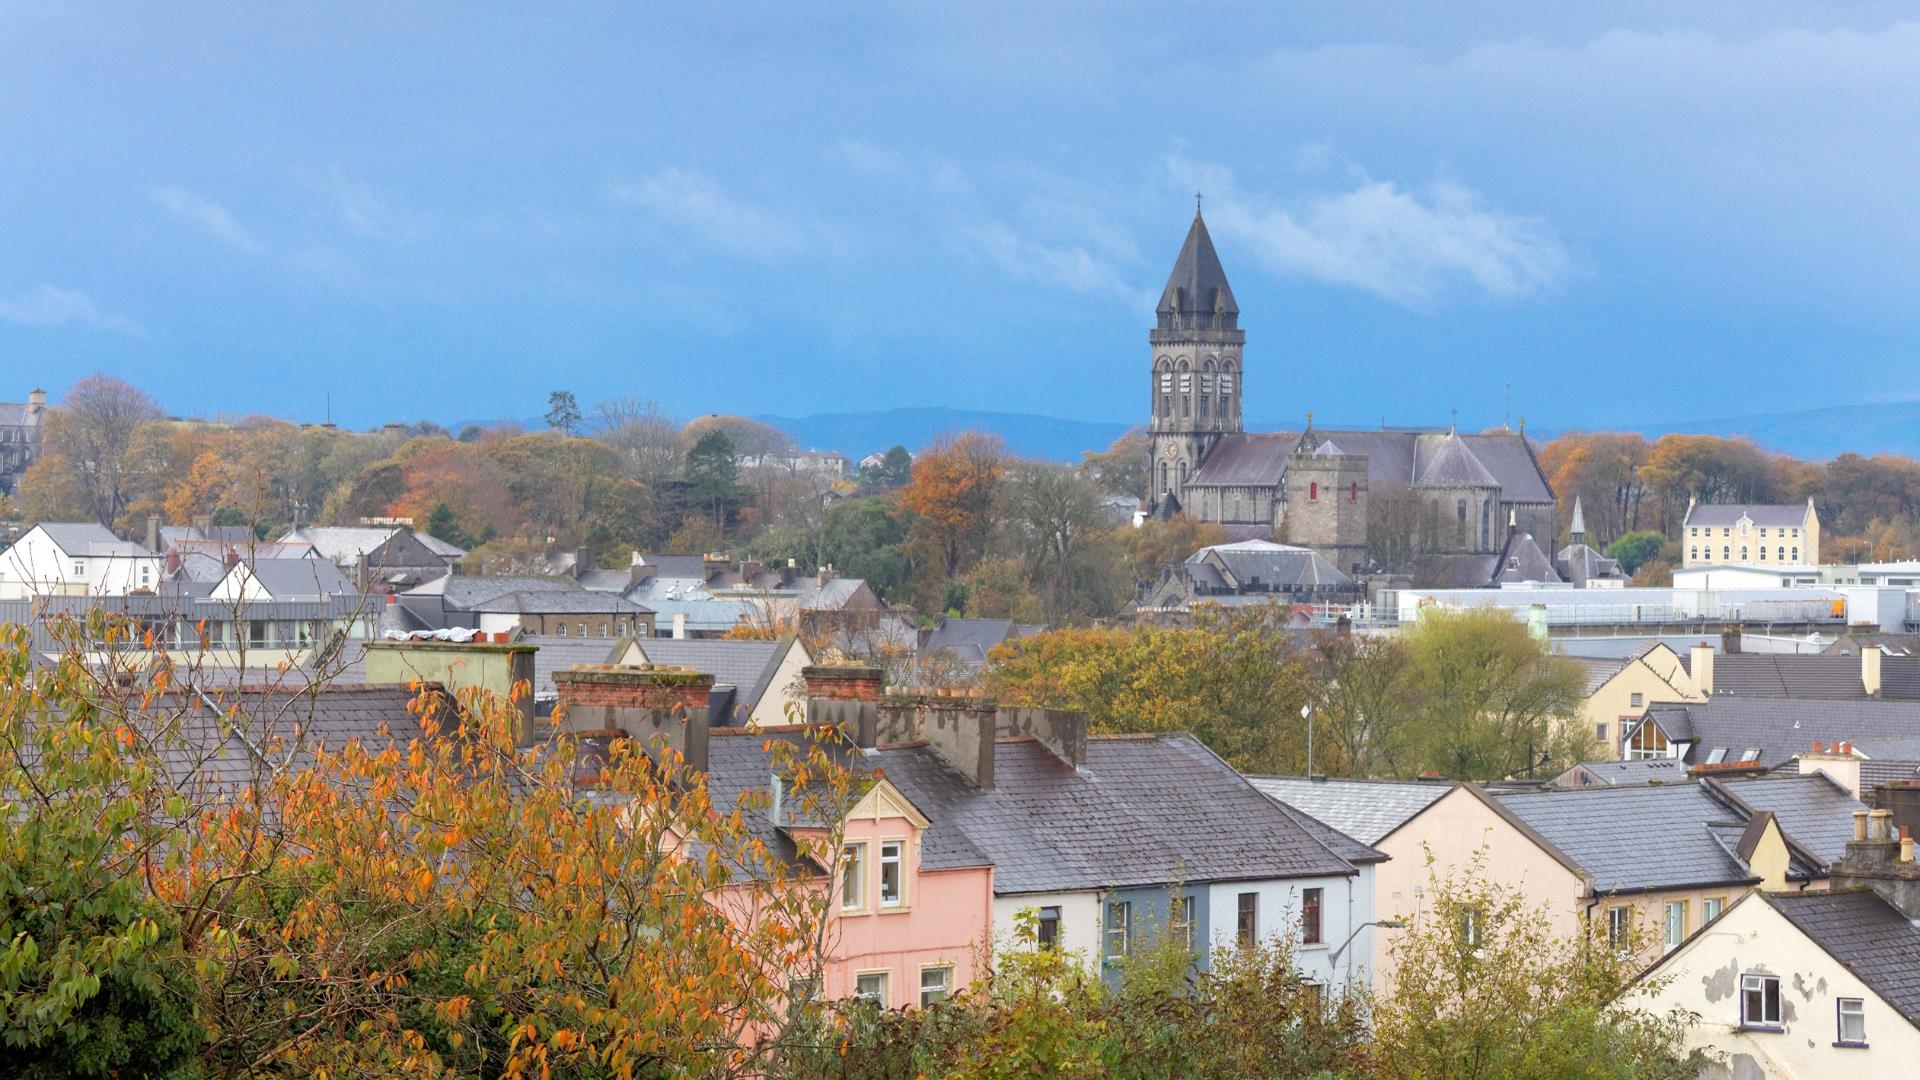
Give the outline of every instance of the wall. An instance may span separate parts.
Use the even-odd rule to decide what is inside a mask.
[[[1731,909],[1709,933],[1696,936],[1648,976],[1665,982],[1657,991],[1632,994],[1626,1001],[1657,1014],[1679,1007],[1698,1014],[1701,1020],[1687,1030],[1687,1044],[1728,1054],[1726,1076],[1794,1078],[1895,1077],[1912,1075],[1913,1063],[1920,1060],[1920,1032],[1779,914],[1756,898]],[[1740,974],[1771,973],[1781,978],[1782,1033],[1738,1031]],[[1867,1049],[1833,1047],[1837,1034],[1836,998],[1853,997],[1864,999]]]
[[[995,896],[992,905],[992,933],[995,945],[1004,948],[1014,940],[1017,913],[1023,910],[1058,906],[1061,910],[1059,945],[1062,949],[1079,952],[1092,968],[1097,962],[1100,943],[1099,931],[1101,915],[1099,895],[1093,891],[1022,894]]]
[[[989,955],[993,913],[991,869],[986,867],[924,872],[920,868],[921,844],[905,817],[850,817],[844,828],[845,842],[866,841],[865,910],[859,914],[839,914],[832,923],[824,991],[830,999],[852,995],[859,972],[888,971],[888,1007],[918,1005],[921,968],[929,966],[951,966],[950,991],[957,992],[975,980],[977,964]],[[907,838],[912,849],[903,906],[896,908],[879,908],[879,842]]]
[[[756,704],[748,720],[749,726],[779,725],[804,720],[806,716],[806,692],[801,671],[813,661],[798,639],[792,639],[761,699]],[[740,687],[742,694],[752,687]],[[789,712],[789,705],[795,706],[797,711]]]
[[[1523,893],[1531,904],[1546,908],[1555,934],[1571,935],[1580,931],[1582,880],[1464,787],[1457,787],[1374,846],[1391,857],[1375,869],[1375,916],[1412,922],[1424,912],[1424,896],[1434,880],[1473,873],[1481,880]],[[1391,948],[1402,932],[1381,928],[1374,935],[1372,963],[1375,989],[1383,991],[1392,978]]]
[[[35,529],[0,555],[0,598],[24,598],[43,595],[121,596],[141,588],[152,589],[160,583],[164,567],[158,557],[106,556],[80,556],[85,574],[77,578],[72,574],[74,557],[64,554],[44,532]]]
[[[1618,760],[1622,753],[1620,739],[1621,731],[1653,704],[1703,700],[1670,652],[1656,650],[1651,664],[1646,659],[1634,659],[1580,704],[1578,716],[1582,731],[1591,736],[1602,723],[1607,729],[1605,737],[1597,739],[1600,760]],[[1671,668],[1672,683],[1659,673],[1652,664]],[[1633,694],[1641,694],[1641,705],[1633,704]]]
[[[1358,875],[1303,879],[1215,883],[1209,886],[1207,942],[1210,947],[1234,947],[1237,943],[1239,894],[1250,892],[1257,894],[1257,931],[1262,941],[1285,935],[1294,942],[1296,964],[1305,978],[1328,987],[1358,980],[1365,986],[1371,968],[1376,928],[1361,929],[1341,953],[1336,964],[1332,955],[1356,928],[1375,920],[1376,864],[1364,864]],[[1303,889],[1315,887],[1323,889],[1320,944],[1307,945],[1300,942],[1300,903]]]

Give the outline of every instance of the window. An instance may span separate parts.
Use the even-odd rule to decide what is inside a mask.
[[[888,1006],[888,971],[859,973],[856,977],[855,996],[884,1008]]]
[[[1731,560],[1731,547],[1723,545],[1722,560]]]
[[[1110,959],[1123,957],[1128,953],[1132,903],[1124,901],[1109,901],[1106,907],[1105,944],[1104,955]]]
[[[1350,502],[1357,502],[1357,481],[1350,482]]]
[[[926,1008],[949,997],[952,972],[950,967],[942,965],[922,968],[920,975],[920,1006]]]
[[[1237,896],[1237,940],[1240,946],[1247,947],[1254,945],[1258,937],[1258,894],[1254,892],[1242,892]]]
[[[85,561],[81,559],[76,559],[72,561],[72,568],[73,576],[77,578],[81,578],[85,576]]]
[[[144,587],[150,584],[151,567],[143,563],[140,567],[139,574],[140,584]]]
[[[1758,531],[1759,537],[1763,539],[1766,537],[1766,527],[1761,527]]]
[[[1699,536],[1700,530],[1696,527],[1689,529],[1689,537],[1697,539]]]
[[[1746,561],[1749,557],[1749,549],[1747,546],[1743,545],[1741,549],[1741,555],[1740,557],[1742,561]]]
[[[1866,1046],[1864,1026],[1864,1000],[1857,998],[1840,998],[1836,1000],[1837,1012],[1838,1043],[1842,1045],[1855,1046]]]
[[[1716,747],[1711,750],[1707,759],[1707,764],[1720,764],[1724,760],[1726,753],[1726,748],[1722,747]]]
[[[246,624],[247,630],[247,643],[249,647],[264,647],[268,644],[269,628],[269,620],[248,620]]]
[[[1605,744],[1608,740],[1608,725],[1604,722],[1596,722],[1595,727],[1595,741]]]
[[[1688,550],[1688,559],[1691,560],[1697,559],[1698,555],[1698,551],[1697,547],[1690,546]]]
[[[563,621],[557,625],[556,630],[557,636],[567,636],[567,626]]]
[[[1741,977],[1741,1027],[1779,1027],[1781,1023],[1780,994],[1780,981],[1777,976],[1757,974],[1746,974]]]
[[[1665,950],[1669,952],[1676,948],[1685,940],[1687,933],[1688,902],[1684,900],[1667,902],[1665,910]]]
[[[1644,705],[1644,694],[1639,692],[1630,693],[1630,705],[1634,708],[1642,708]]]
[[[1607,914],[1607,938],[1609,946],[1616,950],[1625,950],[1630,943],[1631,929],[1631,915],[1632,909],[1627,905],[1609,907]]]
[[[1791,549],[1791,557],[1793,561],[1799,561],[1799,548],[1796,546]]]
[[[588,628],[585,622],[578,623],[578,636],[585,639],[588,635]]]
[[[1193,901],[1192,897],[1173,897],[1170,902],[1167,928],[1169,933],[1184,943],[1187,949],[1191,950],[1194,945],[1194,922]]]
[[[1036,926],[1036,940],[1040,949],[1051,950],[1057,948],[1060,942],[1061,909],[1058,905],[1039,908]]]
[[[884,841],[880,847],[880,903],[882,907],[898,907],[904,903],[903,853],[904,845],[902,841]]]
[[[1731,527],[1723,527],[1723,537],[1731,537]]]
[[[1758,556],[1760,561],[1766,561],[1767,557],[1766,552],[1766,547],[1763,545],[1758,548]]]
[[[1629,760],[1671,757],[1671,744],[1657,725],[1649,721],[1640,724],[1634,731],[1628,745],[1626,758]]]
[[[1303,944],[1318,944],[1323,942],[1322,931],[1322,908],[1323,888],[1309,888],[1302,891],[1301,930]]]
[[[1460,910],[1458,918],[1460,940],[1468,949],[1478,951],[1481,941],[1482,913],[1478,907],[1469,905]]]
[[[1703,899],[1702,916],[1703,925],[1718,917],[1725,907],[1725,897],[1711,897]]]
[[[787,990],[787,998],[790,1005],[801,1006],[819,997],[819,981],[813,978],[794,978],[789,980]]]
[[[1756,748],[1749,748],[1744,750],[1739,760],[1743,762],[1750,762],[1759,760],[1761,753],[1760,749]]]
[[[1786,550],[1783,546],[1776,549],[1776,560],[1784,561],[1786,557]]]
[[[865,855],[867,846],[863,843],[850,843],[843,846],[842,861],[842,910],[860,910],[864,906]]]
[[[1159,377],[1159,383],[1160,389],[1163,394],[1171,394],[1173,387],[1173,377],[1171,372],[1162,372]]]
[[[1304,1011],[1310,1015],[1319,1016],[1324,1015],[1325,1003],[1325,987],[1321,984],[1308,981],[1301,983]]]

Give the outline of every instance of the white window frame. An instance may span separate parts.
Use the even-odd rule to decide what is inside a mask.
[[[883,1009],[890,1007],[890,971],[883,969],[856,972],[853,997],[871,1001]],[[876,990],[862,989],[862,983],[870,980],[875,981],[879,984]]]
[[[1112,960],[1125,957],[1130,949],[1132,902],[1123,900],[1107,900],[1103,912],[1105,921],[1102,930],[1102,954],[1105,959]]]
[[[1725,910],[1726,897],[1707,897],[1702,900],[1702,922],[1703,926],[1715,919]]]
[[[1836,999],[1836,1025],[1837,1045],[1857,1047],[1866,1047],[1864,998],[1841,997]],[[1853,1021],[1855,1031],[1849,1034],[1849,1020]]]
[[[1173,896],[1169,900],[1167,920],[1167,929],[1170,934],[1180,935],[1184,940],[1185,947],[1191,952],[1194,948],[1196,928],[1195,910],[1193,896]]]
[[[1607,933],[1609,946],[1617,951],[1626,949],[1630,943],[1632,922],[1632,909],[1630,905],[1614,905],[1607,910]]]
[[[1740,1026],[1750,1028],[1766,1028],[1777,1029],[1781,1027],[1780,980],[1778,976],[1761,973],[1750,973],[1741,975],[1739,1000]],[[1749,998],[1752,994],[1760,995],[1760,1016],[1756,1018],[1748,1012]],[[1771,1004],[1771,1015],[1766,1014]]]
[[[1036,912],[1035,921],[1036,944],[1042,949],[1051,950],[1060,948],[1063,940],[1062,909],[1059,905],[1041,906]],[[1051,927],[1051,940],[1046,936],[1045,929]]]
[[[1303,945],[1325,945],[1326,915],[1325,892],[1320,886],[1302,889],[1300,910],[1301,940]],[[1306,919],[1309,895],[1314,899],[1314,919],[1313,936],[1308,937]]]
[[[920,970],[920,979],[919,1000],[921,1008],[926,1008],[938,1001],[944,1000],[951,995],[954,968],[949,964],[924,965]],[[939,978],[936,986],[929,986],[928,975],[938,974]],[[934,993],[938,995],[929,999],[929,993]]]
[[[86,564],[84,559],[78,558],[72,559],[72,575],[76,578],[84,578],[86,574]]]
[[[879,906],[884,909],[901,909],[907,906],[906,858],[907,841],[903,839],[881,839],[879,846],[878,870],[879,874]],[[887,884],[887,871],[890,865],[894,872],[894,895],[889,899]]]
[[[1690,902],[1685,899],[1667,901],[1664,910],[1664,948],[1667,953],[1679,947],[1686,939],[1688,932],[1688,920],[1690,913]]]
[[[864,840],[843,842],[841,854],[842,862],[840,877],[840,910],[844,913],[855,913],[867,910],[867,854],[868,842]],[[849,884],[857,894],[849,900],[848,892]]]

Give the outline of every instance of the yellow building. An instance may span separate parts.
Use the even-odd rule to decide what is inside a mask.
[[[1654,642],[1626,658],[1575,658],[1586,674],[1585,696],[1575,715],[1582,731],[1592,733],[1600,760],[1611,760],[1622,756],[1621,736],[1653,704],[1704,700],[1677,652],[1664,643]]]
[[[1721,565],[1818,566],[1820,525],[1811,497],[1805,505],[1690,504],[1682,531],[1682,567],[1688,569]]]

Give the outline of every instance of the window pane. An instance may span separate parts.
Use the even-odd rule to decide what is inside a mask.
[[[1302,918],[1302,942],[1309,944],[1316,944],[1322,941],[1321,911],[1323,890],[1319,888],[1303,889]]]
[[[896,906],[902,903],[902,854],[901,845],[896,842],[888,842],[881,845],[880,878],[880,896],[882,904]]]
[[[1241,946],[1252,946],[1258,938],[1257,911],[1258,893],[1248,892],[1238,894],[1237,931],[1237,939]]]
[[[1842,998],[1837,1001],[1839,1022],[1839,1040],[1843,1042],[1856,1043],[1864,1043],[1866,1039],[1864,1028],[1864,1003],[1862,999]]]
[[[1106,944],[1105,955],[1109,957],[1122,957],[1127,953],[1131,904],[1123,901],[1114,901],[1107,905],[1105,933]]]
[[[1055,905],[1039,909],[1037,925],[1037,944],[1044,949],[1057,948],[1059,941],[1061,909]]]
[[[883,1007],[887,1006],[887,974],[883,972],[862,973],[856,977],[856,996],[873,1002]]]
[[[842,900],[843,908],[854,909],[861,907],[863,902],[864,852],[864,844],[847,844],[843,849],[842,886]]]
[[[950,979],[951,969],[944,967],[923,968],[921,974],[920,1003],[923,1008],[948,997],[950,990]]]

